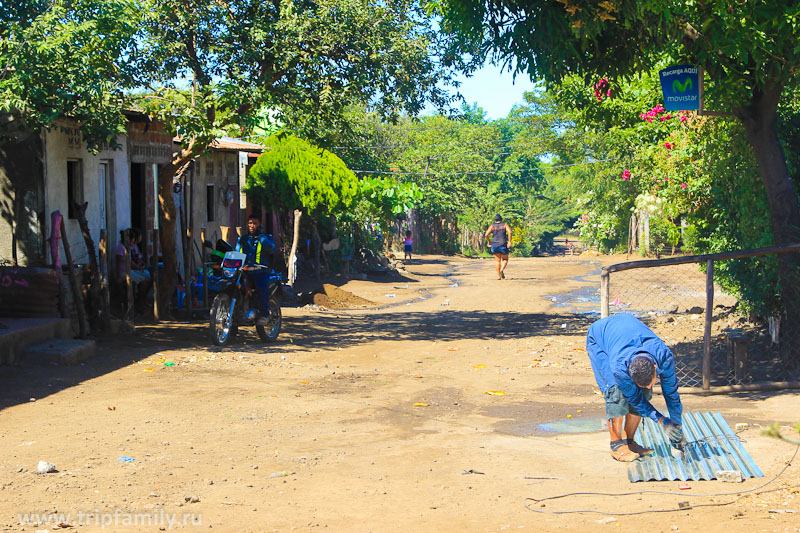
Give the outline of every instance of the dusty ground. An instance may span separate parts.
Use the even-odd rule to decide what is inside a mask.
[[[425,256],[409,264],[407,277],[352,281],[341,287],[376,304],[376,308],[320,311],[311,307],[284,309],[285,326],[276,344],[264,347],[248,327],[230,349],[209,348],[203,324],[172,323],[138,327],[134,335],[100,341],[99,356],[81,367],[0,367],[0,529],[14,531],[50,530],[63,517],[79,531],[130,531],[167,529],[229,531],[496,531],[500,530],[725,531],[800,531],[800,513],[775,512],[800,510],[800,474],[796,463],[769,485],[742,498],[696,495],[752,489],[775,477],[797,447],[762,436],[756,427],[745,431],[746,446],[766,476],[736,485],[714,481],[690,482],[691,490],[678,490],[679,482],[628,483],[625,466],[609,459],[607,433],[553,434],[537,429],[541,423],[602,418],[603,410],[584,351],[584,336],[591,319],[554,305],[551,297],[586,285],[585,281],[568,279],[594,271],[588,259],[608,263],[615,259],[583,257],[512,259],[505,282],[495,280],[491,261]],[[688,410],[720,410],[732,426],[738,422],[787,424],[800,418],[798,391],[682,398]],[[672,508],[687,500],[694,504],[731,504],[607,519],[599,513],[545,514],[565,510],[625,512]],[[536,504],[528,500],[577,491],[628,492],[642,490],[668,491],[671,495],[579,496]],[[58,472],[42,475],[33,473],[40,459],[55,463]],[[49,513],[36,524],[19,524],[24,513]]]

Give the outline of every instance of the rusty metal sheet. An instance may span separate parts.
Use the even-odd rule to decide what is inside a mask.
[[[741,439],[735,434],[719,412],[693,412],[684,412],[682,418],[684,434],[688,443],[682,458],[678,459],[672,457],[668,438],[664,432],[662,426],[649,419],[644,419],[636,435],[636,441],[643,446],[654,449],[655,453],[637,460],[630,464],[628,472],[630,482],[660,480],[716,480],[717,472],[727,470],[739,470],[744,478],[764,476],[761,471],[744,447]]]

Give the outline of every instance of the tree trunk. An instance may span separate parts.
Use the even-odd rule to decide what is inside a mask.
[[[159,312],[163,319],[171,319],[171,313],[170,305],[172,295],[177,286],[177,251],[175,239],[176,210],[172,195],[174,176],[178,167],[174,162],[169,165],[165,165],[159,168],[158,179],[159,221],[159,236],[160,246],[163,251],[163,275],[159,280]],[[156,249],[153,254],[157,254]]]
[[[89,297],[91,313],[88,319],[93,330],[101,329],[107,332],[110,328],[110,323],[108,319],[108,309],[105,308],[101,295],[101,280],[94,242],[91,236],[87,219],[85,214],[89,204],[86,202],[81,205],[75,205],[75,211],[88,254],[90,273]]]
[[[279,212],[274,209],[271,213],[273,236],[276,247],[273,253],[272,268],[277,271],[286,271],[286,266],[283,247],[282,230],[281,228]]]
[[[193,150],[195,146],[195,140],[191,140],[186,148],[180,149],[174,153],[172,162],[168,165],[159,166],[158,182],[160,245],[163,252],[163,275],[159,280],[159,311],[162,319],[172,319],[170,305],[173,294],[177,286],[177,272],[178,264],[175,238],[176,210],[172,195],[173,187],[173,180],[176,175],[187,170],[189,164],[194,158]]]
[[[740,112],[739,117],[743,124],[759,168],[761,178],[766,190],[775,242],[777,245],[797,242],[800,230],[800,208],[795,187],[790,175],[783,150],[777,132],[777,108],[783,87],[779,85],[770,85],[762,92],[755,92],[749,106]],[[797,284],[798,278],[798,254],[779,254],[779,270],[781,289],[781,298],[784,317],[788,324],[800,323],[800,291]],[[795,332],[796,328],[784,328],[781,342],[784,354],[789,357],[794,364],[800,363],[800,354],[798,350],[800,331]]]
[[[754,95],[749,106],[740,113],[740,118],[743,124],[754,153],[766,191],[770,209],[771,220],[776,244],[785,244],[797,241],[800,224],[800,209],[795,188],[789,172],[784,153],[777,132],[777,108],[783,86],[770,86],[763,92]]]
[[[320,279],[320,258],[325,264],[326,270],[330,275],[331,269],[325,252],[322,248],[322,241],[318,229],[317,221],[313,219],[313,231],[315,251],[315,257],[316,255],[315,263],[316,275],[317,279]]]
[[[320,278],[320,264],[321,260],[320,256],[321,252],[321,239],[319,235],[316,220],[312,218],[312,240],[314,248],[314,265],[315,277],[318,281]]]
[[[294,220],[293,237],[289,260],[288,270],[289,284],[293,286],[296,280],[296,271],[295,258],[299,241],[300,227],[300,223],[302,215],[302,211],[298,209],[294,209]]]

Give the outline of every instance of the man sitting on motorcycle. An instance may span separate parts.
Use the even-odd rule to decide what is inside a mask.
[[[270,256],[276,248],[272,236],[262,232],[258,215],[251,214],[248,218],[247,223],[248,234],[238,238],[236,250],[246,254],[246,265],[263,265],[268,267]],[[255,288],[257,294],[260,314],[257,324],[264,326],[269,325],[269,295],[267,287],[269,279],[269,268],[248,271],[248,282]]]

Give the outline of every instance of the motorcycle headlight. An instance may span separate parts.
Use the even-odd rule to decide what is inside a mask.
[[[223,271],[223,275],[227,278],[231,278],[235,275],[236,269],[230,268],[224,268]]]

